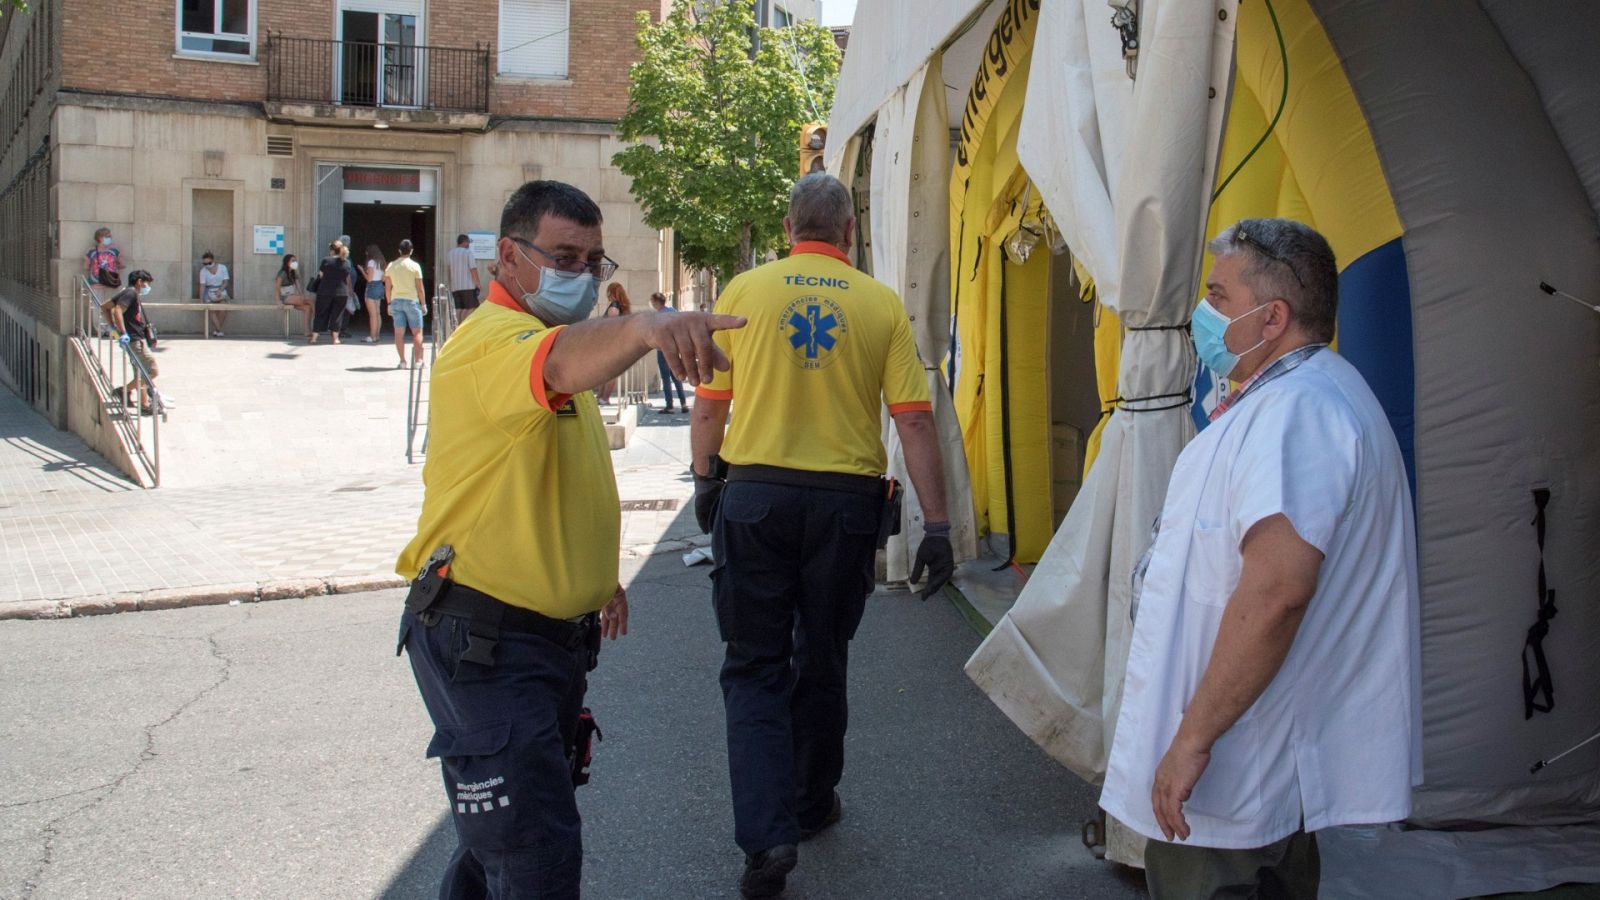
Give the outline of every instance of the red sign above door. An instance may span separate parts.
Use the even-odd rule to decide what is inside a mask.
[[[343,172],[345,190],[388,191],[414,193],[421,191],[420,170],[407,169],[357,167],[345,167]]]

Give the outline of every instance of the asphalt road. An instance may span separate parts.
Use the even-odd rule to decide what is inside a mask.
[[[0,887],[2,897],[430,897],[453,841],[437,767],[422,757],[431,732],[404,660],[393,655],[400,592],[387,592],[58,621],[0,622]],[[1094,812],[1093,791],[1046,758],[996,711],[960,671],[978,639],[950,604],[884,592],[874,597],[852,652],[852,712],[842,823],[804,846],[788,898],[1111,898],[1144,896],[1136,880],[1089,856],[1078,840],[1080,824]],[[606,737],[597,750],[594,781],[579,792],[586,823],[586,896],[600,898],[732,898],[743,858],[732,842],[715,634],[704,567],[687,569],[670,553],[630,567],[633,633],[606,649],[589,695]]]

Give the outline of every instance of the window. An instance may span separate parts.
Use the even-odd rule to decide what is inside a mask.
[[[178,0],[179,28],[178,48],[179,52],[227,56],[254,57],[254,17],[253,0]]]
[[[500,74],[550,78],[566,78],[568,73],[569,0],[501,0],[499,13],[498,70]]]
[[[793,14],[778,6],[773,6],[772,11],[772,27],[777,28],[785,28],[794,25],[794,18]]]

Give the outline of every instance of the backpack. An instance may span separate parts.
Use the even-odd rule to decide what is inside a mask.
[[[93,274],[93,278],[99,285],[110,288],[121,288],[122,280],[118,272],[119,256],[118,251],[95,248],[87,254],[91,260],[91,270]]]

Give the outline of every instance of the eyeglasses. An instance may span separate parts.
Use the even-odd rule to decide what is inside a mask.
[[[1269,248],[1257,238],[1252,236],[1244,227],[1240,226],[1235,228],[1233,240],[1237,243],[1250,245],[1267,258],[1284,265],[1289,269],[1302,289],[1304,289],[1305,285],[1294,265],[1285,257]]]
[[[580,273],[586,271],[595,276],[597,280],[604,282],[612,277],[619,267],[618,263],[608,257],[604,257],[599,261],[590,261],[574,256],[556,256],[545,251],[529,241],[515,237],[509,238],[521,246],[535,251],[548,260],[558,270],[571,273]]]

